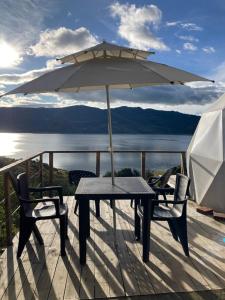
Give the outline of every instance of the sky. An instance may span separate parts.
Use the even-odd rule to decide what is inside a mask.
[[[184,86],[168,86],[148,87],[131,90],[116,90],[111,92],[111,102],[113,107],[126,106],[178,111],[193,114],[202,114],[221,95],[225,92],[225,0],[208,1],[204,0],[173,0],[167,1],[163,0],[153,1],[142,0],[136,1],[84,0],[0,0],[0,95],[19,85],[59,66],[55,58],[76,52],[99,43],[104,40],[121,45],[156,52],[148,58],[157,62],[164,63],[215,80],[215,83],[199,82],[188,84]],[[85,93],[61,94],[14,95],[0,98],[0,106],[62,107],[80,104],[105,108],[106,104],[104,90]]]

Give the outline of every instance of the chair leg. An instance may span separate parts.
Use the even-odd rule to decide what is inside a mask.
[[[40,245],[44,245],[44,242],[40,233],[36,224],[34,224],[33,227],[33,231],[36,238]]]
[[[137,212],[137,207],[140,202],[140,200],[136,199],[135,200],[135,207],[134,212],[135,228],[135,238],[137,241],[140,240],[141,232],[141,223],[140,225],[141,221],[140,218]]]
[[[113,200],[110,200],[110,206],[112,210],[113,208]]]
[[[131,199],[130,203],[130,207],[133,208],[133,205],[134,199]]]
[[[76,200],[75,209],[74,208],[74,213],[77,214],[78,206],[79,206],[79,202],[80,201]]]
[[[19,241],[17,254],[17,258],[20,258],[21,255],[27,242],[29,239],[34,227],[34,222],[32,221],[28,221],[23,218],[20,219],[20,224]]]
[[[177,233],[183,249],[186,256],[189,256],[188,238],[187,233],[187,224],[186,217],[182,217],[178,219],[177,218],[176,223]]]
[[[174,239],[177,241],[178,241],[177,231],[176,230],[176,226],[173,220],[168,220],[168,223],[169,227]]]
[[[65,256],[66,255],[65,248],[65,244],[66,228],[66,216],[62,216],[61,218],[60,216],[60,246],[61,256]]]
[[[65,238],[68,239],[68,213],[66,216],[66,224],[65,227],[66,225],[65,232]]]
[[[100,216],[100,200],[98,199],[96,200],[95,201],[96,215],[97,218],[101,217]]]

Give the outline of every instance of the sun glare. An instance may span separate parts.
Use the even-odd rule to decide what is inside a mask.
[[[17,146],[17,144],[18,134],[14,133],[0,133],[0,145],[1,143],[0,152],[0,156],[10,156],[14,154],[18,151]]]
[[[0,68],[12,67],[17,65],[21,60],[18,50],[9,44],[4,41],[0,41]]]

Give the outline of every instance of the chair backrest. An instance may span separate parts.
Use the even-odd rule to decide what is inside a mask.
[[[168,169],[160,178],[158,182],[157,186],[161,188],[165,188],[168,182],[171,175],[175,173],[176,169],[176,167],[175,167]]]
[[[30,199],[29,195],[28,182],[27,174],[26,173],[22,173],[18,175],[17,178],[18,194],[21,207],[26,211],[27,210],[31,208],[31,204],[22,202],[21,199],[28,200]]]
[[[69,171],[69,180],[70,184],[73,184],[78,185],[81,178],[87,178],[91,177],[90,178],[96,177],[98,176],[94,173],[89,171],[81,170],[72,170],[74,171]]]
[[[183,174],[177,173],[176,180],[176,182],[174,194],[174,201],[182,201],[186,200],[187,195],[190,183],[190,178],[187,176]]]

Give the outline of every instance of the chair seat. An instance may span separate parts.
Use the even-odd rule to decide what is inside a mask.
[[[179,218],[181,215],[182,214],[180,210],[176,209],[176,207],[172,207],[172,208],[164,206],[154,206],[154,210],[152,219],[156,219],[154,220],[161,219],[166,219]],[[143,218],[143,206],[139,205],[138,206],[138,212]]]
[[[164,219],[178,218],[180,217],[182,213],[174,207],[172,208],[164,206],[155,206],[154,209],[153,217],[154,219],[161,218],[159,219],[166,218]]]
[[[47,218],[52,218],[56,216],[56,212],[55,205],[53,204],[51,205],[45,205],[40,208],[35,208],[26,212],[26,216],[32,218],[38,219]],[[59,212],[61,216],[64,215],[66,215],[68,211],[68,208],[66,204],[60,204],[59,208]]]

